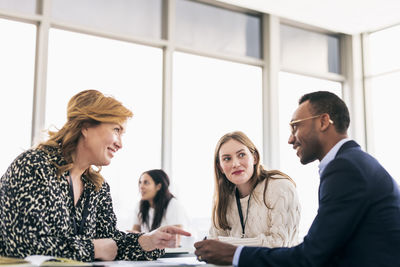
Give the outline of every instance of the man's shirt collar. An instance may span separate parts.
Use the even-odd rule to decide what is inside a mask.
[[[348,141],[350,141],[350,138],[345,138],[336,143],[331,149],[325,156],[321,161],[319,165],[318,166],[319,170],[319,174],[321,175],[325,168],[335,157],[338,151],[342,145]]]

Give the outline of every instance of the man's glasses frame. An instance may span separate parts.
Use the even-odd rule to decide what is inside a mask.
[[[291,130],[291,134],[294,135],[297,129],[296,128],[297,124],[304,121],[317,118],[320,117],[320,116],[326,114],[324,113],[322,114],[321,114],[309,117],[302,119],[300,119],[289,122],[290,130]],[[329,123],[331,124],[335,123],[330,119],[329,118]]]

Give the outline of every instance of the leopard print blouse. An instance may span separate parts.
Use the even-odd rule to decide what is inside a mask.
[[[74,259],[84,261],[94,261],[94,250],[92,239],[105,238],[112,238],[118,246],[118,252],[116,260],[154,260],[163,255],[165,250],[143,251],[138,242],[140,234],[124,233],[116,229],[116,217],[113,210],[109,186],[105,181],[99,191],[94,190],[94,185],[83,176],[84,190],[74,209],[72,197],[69,193],[68,172],[64,173],[61,177],[57,177],[57,169],[54,163],[61,165],[67,164],[61,154],[61,150],[57,148],[50,148],[51,153],[38,149],[31,149],[23,153],[14,160],[0,180],[0,255],[18,257],[25,257],[29,255],[47,255]],[[74,218],[77,226],[81,226],[81,230],[77,235],[73,222]],[[81,225],[83,211],[86,204],[86,217]]]

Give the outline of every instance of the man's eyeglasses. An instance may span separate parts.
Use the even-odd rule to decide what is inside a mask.
[[[304,121],[317,118],[321,116],[322,115],[324,114],[322,114],[313,116],[303,119],[295,120],[290,122],[289,124],[292,136],[293,135],[294,135],[297,130],[297,124]],[[333,124],[333,122],[330,118],[329,121],[329,123]]]

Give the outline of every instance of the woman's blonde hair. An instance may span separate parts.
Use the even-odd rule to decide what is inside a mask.
[[[101,123],[113,123],[122,124],[134,114],[120,102],[112,97],[105,96],[100,92],[96,90],[85,90],[75,95],[69,100],[67,108],[67,121],[61,129],[57,131],[48,131],[49,136],[48,140],[38,145],[39,149],[49,150],[47,148],[61,148],[62,154],[68,164],[60,166],[56,164],[59,176],[66,171],[71,170],[74,164],[72,156],[76,149],[78,141],[82,134],[81,131],[83,127],[99,125]],[[85,171],[85,175],[95,186],[96,190],[100,189],[104,180],[100,173],[101,167],[99,165],[97,171],[90,167]]]
[[[253,175],[250,179],[250,182],[253,189],[259,183],[265,180],[265,184],[263,198],[264,204],[269,208],[265,200],[265,193],[267,189],[269,178],[274,179],[273,175],[278,175],[282,178],[286,178],[294,182],[289,176],[277,170],[273,170],[267,171],[260,163],[260,156],[259,152],[251,140],[241,131],[237,131],[228,133],[221,137],[216,146],[214,157],[214,168],[215,186],[213,208],[212,215],[213,225],[217,228],[230,231],[231,227],[228,223],[226,215],[230,198],[235,194],[236,185],[229,181],[221,169],[219,158],[219,152],[223,144],[233,139],[239,142],[247,147],[254,158],[255,162]]]

